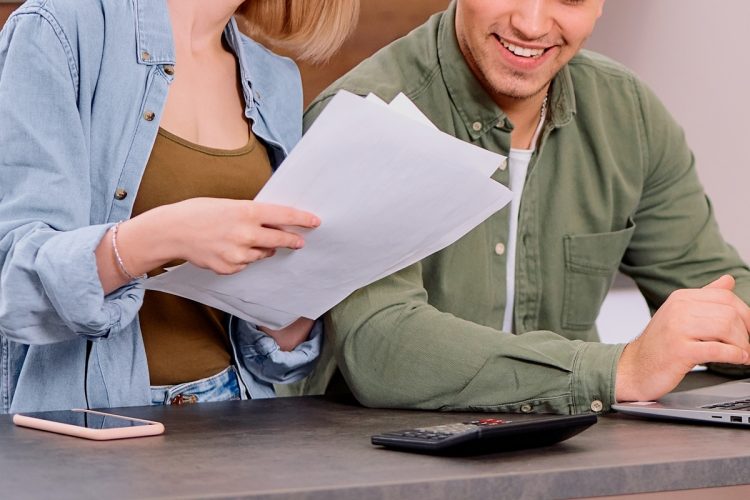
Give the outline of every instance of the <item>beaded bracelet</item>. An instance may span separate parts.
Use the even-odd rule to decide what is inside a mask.
[[[130,273],[126,268],[122,259],[119,252],[117,244],[117,235],[119,227],[122,221],[118,221],[112,228],[112,245],[116,261],[120,270],[129,280],[133,281],[141,278],[144,276],[135,276]]]

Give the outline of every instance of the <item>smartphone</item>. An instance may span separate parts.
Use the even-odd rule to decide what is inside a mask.
[[[31,428],[93,440],[109,440],[158,435],[164,433],[164,425],[158,422],[84,409],[39,412],[33,412],[22,414],[15,414],[12,419],[15,425]]]

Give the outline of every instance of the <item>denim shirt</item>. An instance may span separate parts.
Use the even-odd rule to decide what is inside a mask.
[[[177,72],[169,15],[164,0],[29,0],[12,15],[0,35],[0,342],[0,412],[34,411],[79,407],[108,407],[150,404],[148,367],[137,318],[144,292],[133,282],[105,296],[98,277],[94,250],[114,222],[129,218],[140,181],[154,143],[170,83]],[[246,114],[255,135],[264,141],[275,169],[301,136],[302,93],[299,72],[292,61],[275,55],[240,33],[233,19],[223,34],[238,60]],[[241,377],[253,398],[274,396],[273,385],[302,378],[318,354],[323,331],[317,322],[309,340],[290,353],[280,351],[275,341],[246,322],[232,318],[229,335]]]

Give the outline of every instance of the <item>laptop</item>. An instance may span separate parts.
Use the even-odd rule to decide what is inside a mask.
[[[712,422],[740,426],[750,427],[750,378],[747,378],[692,390],[670,393],[656,401],[644,402],[620,403],[612,405],[613,409],[623,413],[648,417]]]

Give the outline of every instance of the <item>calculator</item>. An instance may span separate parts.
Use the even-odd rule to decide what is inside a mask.
[[[372,444],[398,450],[426,453],[451,454],[469,454],[513,450],[550,445],[567,439],[581,432],[597,422],[597,417],[594,413],[581,415],[543,416],[516,420],[511,414],[506,418],[486,418],[434,426],[414,428],[374,435],[371,439]]]

